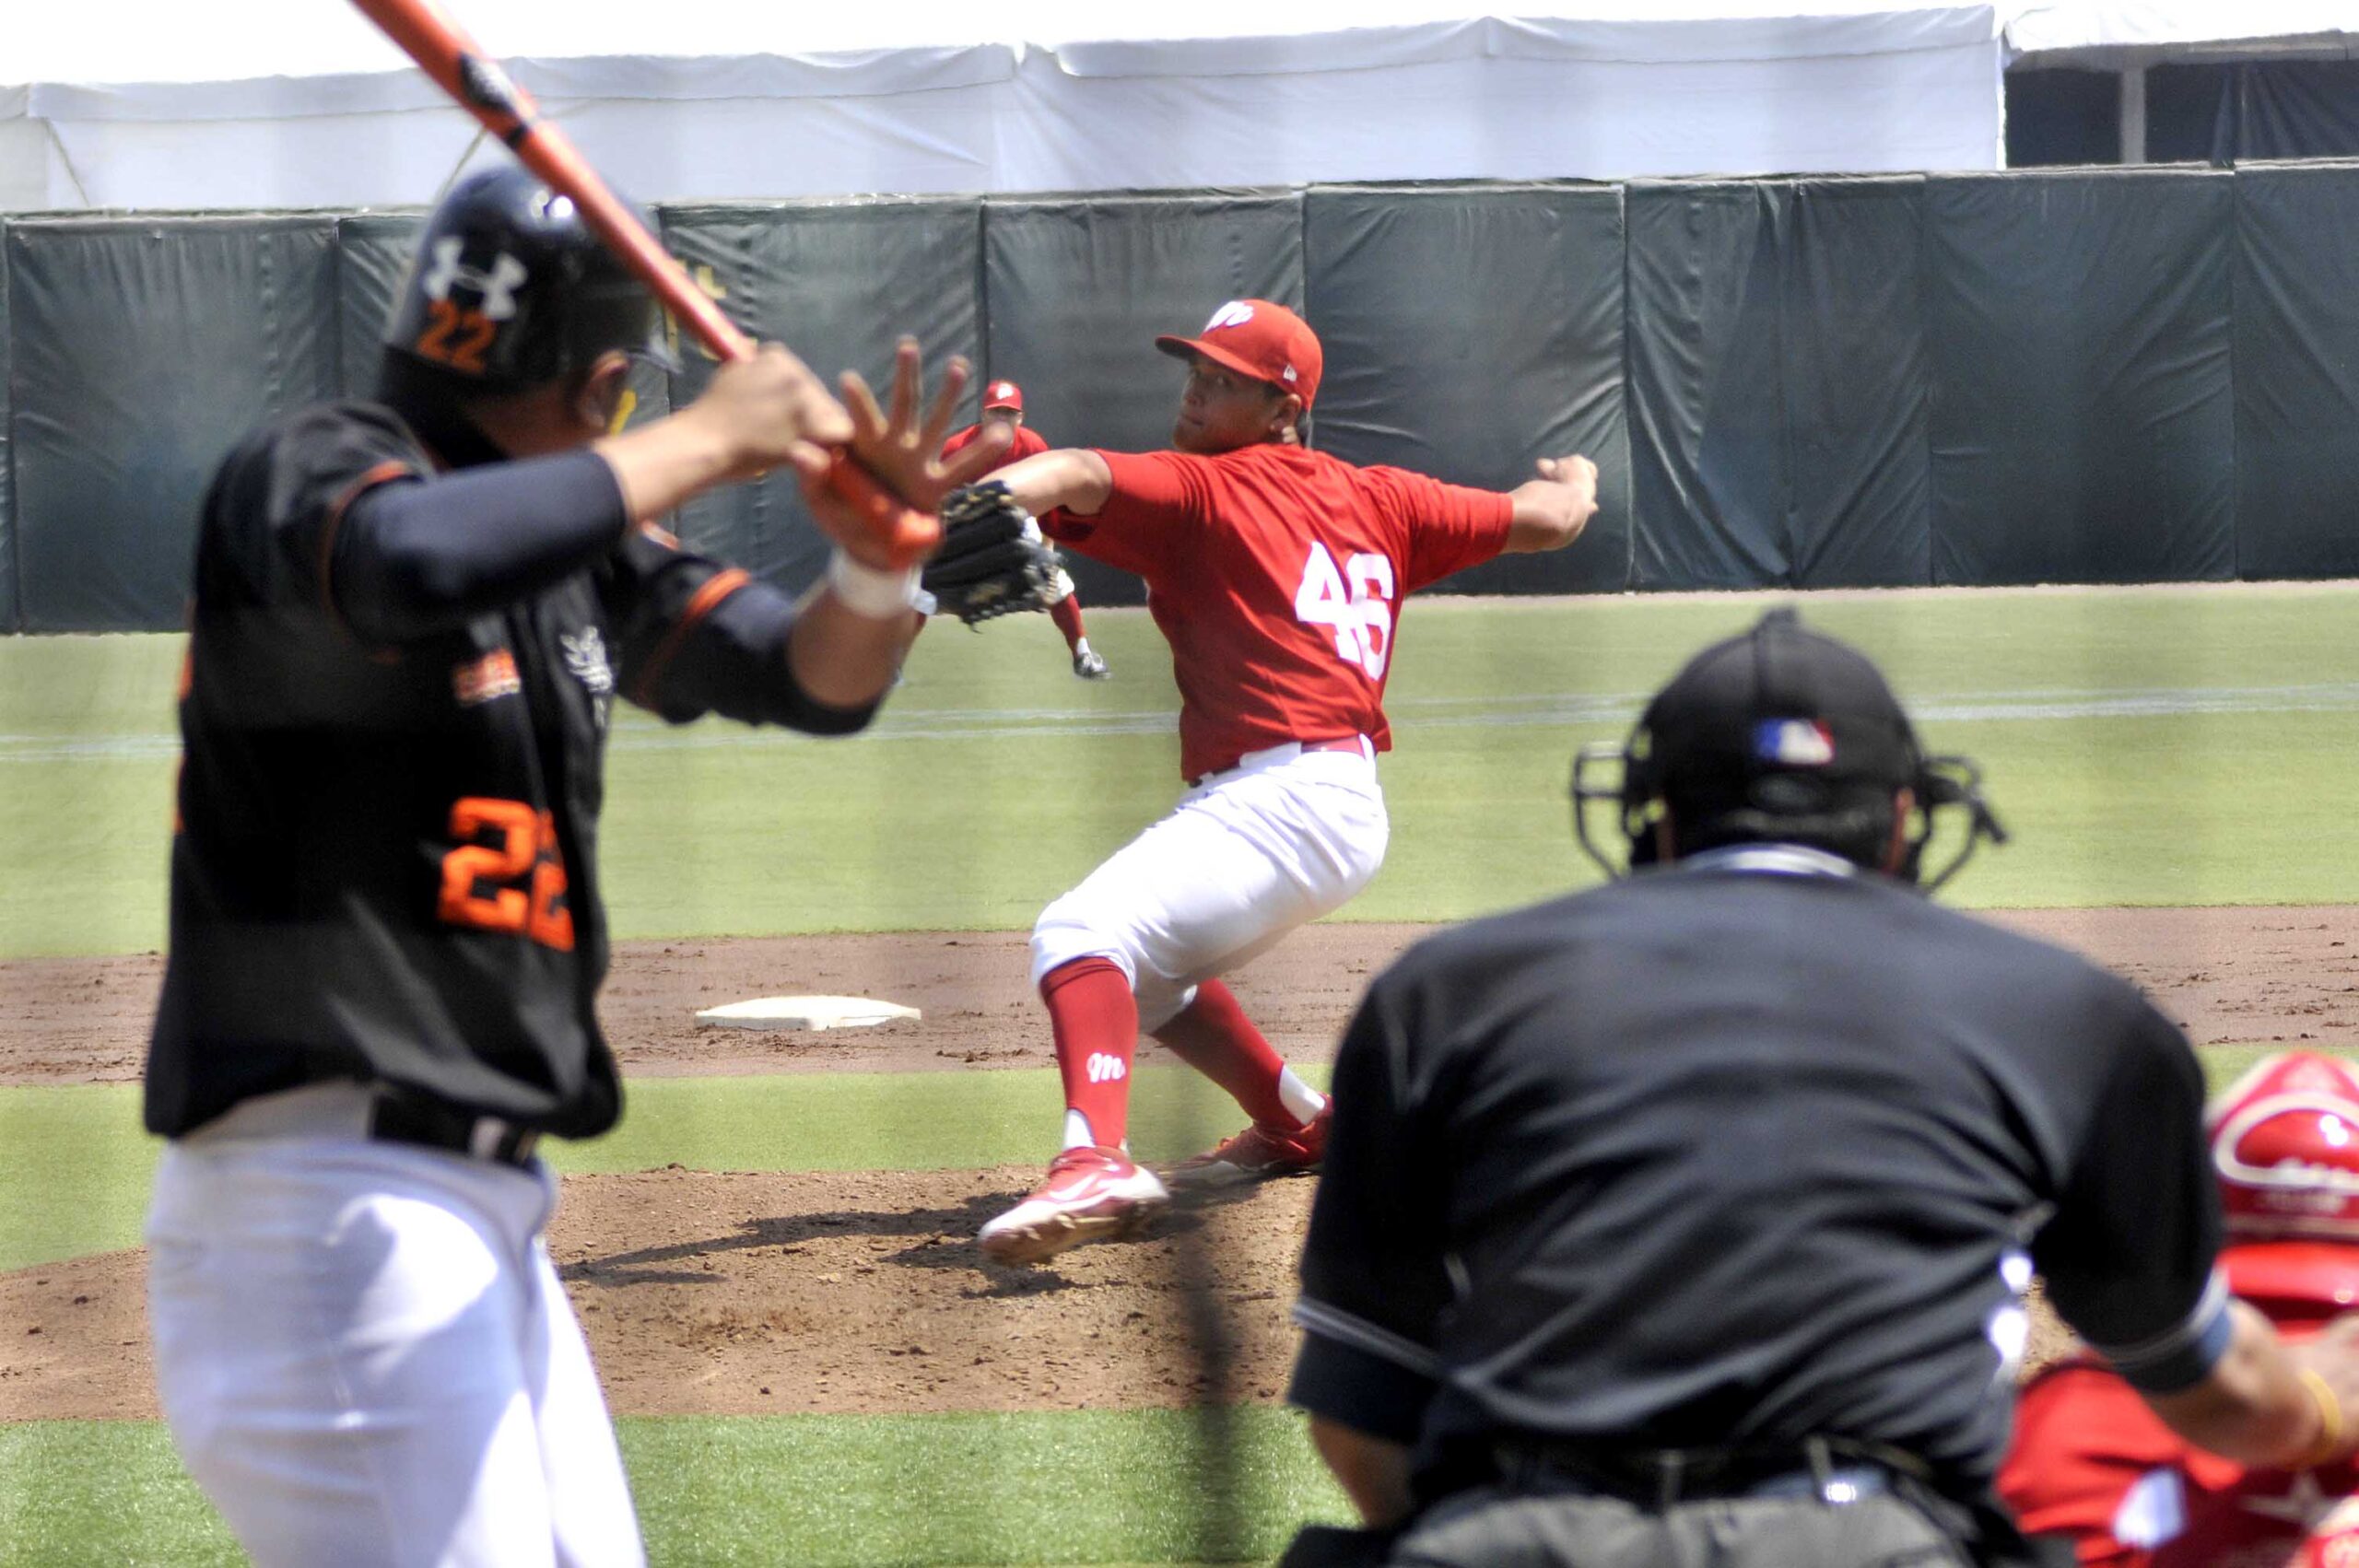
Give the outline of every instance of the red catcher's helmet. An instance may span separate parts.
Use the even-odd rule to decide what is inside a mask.
[[[2206,1114],[2213,1164],[2220,1185],[2229,1245],[2222,1256],[2231,1289],[2276,1318],[2318,1318],[2359,1304],[2359,1066],[2324,1054],[2304,1051],[2273,1055],[2254,1067],[2212,1102]]]

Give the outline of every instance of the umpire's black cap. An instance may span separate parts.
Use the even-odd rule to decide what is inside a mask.
[[[1655,790],[1675,797],[1752,792],[1750,786],[1762,778],[1790,776],[1883,790],[1886,793],[1915,782],[1920,767],[1920,751],[1908,718],[1875,665],[1850,646],[1804,627],[1790,607],[1769,611],[1749,632],[1704,649],[1651,701],[1639,723],[1638,740]]]

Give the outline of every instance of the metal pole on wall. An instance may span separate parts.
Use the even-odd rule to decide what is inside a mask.
[[[2142,56],[2133,55],[2119,70],[2119,161],[2124,165],[2144,164],[2147,160],[2147,130],[2146,64]]]

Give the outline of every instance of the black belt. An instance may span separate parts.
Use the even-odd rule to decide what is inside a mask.
[[[1811,1438],[1797,1444],[1669,1449],[1609,1446],[1599,1443],[1523,1438],[1496,1443],[1489,1452],[1495,1479],[1517,1485],[1583,1491],[1658,1510],[1684,1502],[1745,1499],[1812,1499],[1837,1505],[1909,1488],[1907,1483],[1923,1480],[1927,1469],[1914,1457],[1885,1445],[1829,1438]]]
[[[521,1168],[530,1166],[540,1132],[498,1117],[483,1116],[428,1102],[381,1096],[371,1105],[369,1129],[370,1139],[428,1147]]]

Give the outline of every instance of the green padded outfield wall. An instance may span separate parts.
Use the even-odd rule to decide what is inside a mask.
[[[1606,508],[1580,549],[1543,560],[1494,563],[1449,586],[1486,591],[2206,579],[2359,574],[2359,466],[2342,438],[2359,409],[2359,280],[2342,238],[2359,216],[2359,166],[2325,164],[1847,180],[1320,187],[1277,191],[677,205],[663,215],[668,240],[742,322],[792,344],[824,375],[850,363],[881,381],[897,329],[919,333],[933,369],[954,350],[1026,385],[1033,426],[1053,443],[1152,449],[1167,441],[1180,377],[1151,338],[1197,329],[1219,302],[1255,294],[1306,307],[1328,341],[1329,370],[1312,440],[1354,461],[1399,463],[1478,485],[1512,486],[1540,451],[1579,447],[1602,462]],[[198,495],[222,453],[254,423],[311,398],[365,392],[417,213],[19,216],[0,227],[0,629],[165,629],[180,624]],[[678,521],[688,539],[792,588],[816,574],[827,554],[789,479],[704,498]],[[634,382],[639,418],[695,394],[711,370],[691,344],[676,383],[648,369]],[[1088,600],[1136,603],[1136,579],[1079,562]]]
[[[1626,192],[1630,438],[1637,533],[1632,586],[1675,589],[1730,588],[1778,580],[1785,568],[1780,535],[1786,474],[1778,394],[1778,268],[1775,241],[1755,184],[1733,182],[1635,183]]]
[[[1787,583],[1801,588],[1917,585],[1930,581],[1932,535],[1929,413],[1931,401],[1922,298],[1924,182],[1917,178],[1796,181],[1766,187],[1781,260],[1779,382],[1786,468],[1782,530]]]
[[[14,503],[8,269],[6,264],[7,225],[0,222],[0,634],[21,629],[18,592],[17,509]]]
[[[394,292],[406,274],[411,247],[423,221],[423,212],[370,213],[343,217],[336,225],[339,387],[342,396],[360,398],[370,395],[381,353],[381,338]]]
[[[1314,188],[1303,201],[1307,303],[1321,339],[1326,363],[1317,417],[1318,446],[1351,462],[1399,465],[1457,483],[1505,490],[1531,476],[1536,458],[1581,451],[1600,463],[1601,512],[1578,549],[1497,560],[1449,579],[1454,591],[1550,592],[1622,589],[1630,578],[1629,449],[1623,414],[1623,198],[1615,187],[1505,183],[1473,187],[1356,186]]]
[[[1637,183],[1627,191],[1631,462],[1637,524],[1633,586],[1659,589],[1911,585],[1928,582],[1931,548],[1927,369],[1919,287],[1923,182],[1904,178],[1879,180]]]
[[[972,197],[916,200],[675,206],[663,212],[665,242],[738,323],[759,338],[784,341],[831,385],[841,369],[855,369],[881,393],[889,383],[896,333],[916,334],[925,353],[929,391],[954,353],[980,360],[980,202]],[[701,497],[683,510],[677,525],[685,542],[796,589],[818,576],[829,549],[810,521],[792,474],[780,472],[765,480]],[[708,381],[714,363],[698,345],[683,345],[684,369],[673,395],[684,404]]]
[[[1933,577],[1938,583],[2124,582],[2227,579],[2236,568],[2230,334],[2233,177],[2187,169],[1937,178],[1927,182],[1927,343],[1932,372]]]
[[[2359,168],[2345,164],[2243,170],[2237,173],[2234,345],[2236,571],[2248,577],[2359,576]]]
[[[1303,305],[1302,196],[1295,193],[1234,192],[990,201],[983,213],[985,373],[1015,380],[1025,389],[1027,424],[1051,444],[1140,451],[1168,447],[1183,375],[1180,364],[1156,351],[1152,340],[1160,333],[1195,334],[1220,304],[1240,297],[1266,298],[1297,309]],[[1143,602],[1138,579],[1076,557],[1070,563],[1086,603]]]
[[[222,454],[255,422],[336,392],[334,220],[325,215],[180,217],[25,218],[7,226],[13,402],[10,414],[24,630],[150,630],[181,625],[201,492]]]

